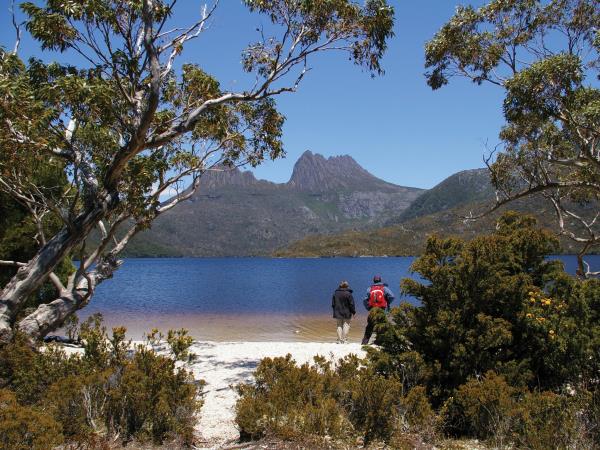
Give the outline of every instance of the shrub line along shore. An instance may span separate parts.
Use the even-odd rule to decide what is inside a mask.
[[[238,384],[252,382],[253,374],[261,359],[268,357],[281,357],[290,354],[298,364],[312,363],[315,356],[320,355],[334,362],[350,354],[354,354],[362,358],[366,355],[359,343],[339,344],[328,342],[231,342],[196,341],[189,349],[189,353],[194,355],[192,362],[177,362],[192,372],[196,380],[202,380],[206,383],[203,390],[203,403],[196,429],[198,436],[196,448],[215,449],[236,442],[239,438],[239,432],[235,422],[235,406],[238,395],[234,387]],[[64,347],[65,352],[69,354],[82,352],[82,348]],[[142,341],[132,341],[132,346],[146,343]],[[163,347],[157,347],[158,352],[162,352]]]

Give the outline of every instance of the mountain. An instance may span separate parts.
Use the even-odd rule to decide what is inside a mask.
[[[474,203],[489,202],[494,200],[495,196],[495,192],[490,180],[489,172],[486,168],[461,171],[450,176],[437,185],[421,194],[400,216],[398,221],[403,222],[418,217]]]
[[[551,204],[546,200],[538,196],[528,197],[515,201],[495,212],[475,221],[463,219],[472,214],[477,215],[489,209],[494,203],[495,195],[486,169],[476,169],[459,172],[449,177],[431,189],[423,192],[415,201],[398,216],[381,228],[365,230],[352,230],[330,235],[316,235],[308,236],[290,245],[275,251],[274,255],[282,257],[299,256],[303,257],[326,256],[343,256],[380,255],[401,256],[416,255],[422,252],[428,236],[432,234],[443,236],[457,236],[467,240],[494,230],[497,218],[504,212],[510,210],[533,215],[543,227],[557,232],[556,218]],[[562,252],[573,253],[577,251],[577,247],[570,239],[562,237],[561,242]],[[587,208],[594,207],[593,206],[574,206],[577,212]]]
[[[295,164],[290,181],[286,184],[291,188],[299,191],[310,192],[318,192],[361,189],[371,191],[384,191],[397,192],[400,187],[377,178],[364,169],[351,157],[347,155],[326,158],[321,155],[306,151]],[[413,190],[415,188],[403,188]]]
[[[150,229],[135,237],[128,248],[126,256],[235,256],[266,255],[277,249],[312,234],[326,235],[347,230],[365,230],[380,227],[399,215],[422,193],[421,189],[400,186],[380,180],[365,170],[350,156],[325,157],[307,151],[296,161],[290,181],[280,184],[256,179],[251,172],[223,168],[203,174],[198,192],[188,200],[157,219]]]

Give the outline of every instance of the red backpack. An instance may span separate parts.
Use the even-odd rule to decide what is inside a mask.
[[[370,293],[368,303],[369,308],[375,307],[382,308],[387,308],[387,302],[385,298],[384,285],[372,285],[370,288]]]

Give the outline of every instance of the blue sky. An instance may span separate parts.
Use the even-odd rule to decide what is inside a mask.
[[[460,170],[483,167],[482,156],[498,143],[498,133],[502,123],[502,90],[490,85],[477,86],[465,79],[456,79],[441,90],[433,91],[427,86],[424,76],[424,45],[452,15],[458,2],[454,0],[390,0],[396,10],[395,36],[391,41],[383,62],[385,75],[374,78],[339,54],[315,59],[298,92],[278,97],[279,109],[287,118],[284,130],[285,159],[265,163],[255,170],[256,177],[278,182],[287,182],[298,157],[306,150],[329,156],[349,154],[361,165],[378,177],[400,185],[430,188],[448,176]],[[258,38],[256,28],[261,24],[268,28],[268,18],[249,14],[240,0],[222,0],[209,27],[200,38],[186,47],[180,62],[195,62],[222,81],[222,89],[240,89],[246,80],[240,67],[240,54],[244,47]],[[182,23],[197,17],[204,2],[193,0],[181,0],[175,20]],[[15,36],[8,12],[0,14],[0,45],[12,48]],[[40,54],[31,39],[25,37],[20,50],[21,57]]]

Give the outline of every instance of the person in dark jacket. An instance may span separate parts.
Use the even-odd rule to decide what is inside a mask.
[[[385,283],[382,282],[381,276],[375,275],[373,279],[373,284],[368,288],[366,296],[363,301],[364,306],[369,312],[374,308],[380,308],[389,311],[390,305],[395,298],[392,292]],[[375,323],[374,322],[371,314],[369,314],[365,331],[361,345],[367,345],[372,335]]]
[[[334,293],[332,299],[333,316],[337,321],[337,329],[338,343],[348,343],[348,335],[350,328],[350,322],[356,311],[352,292],[347,281],[342,281]]]

